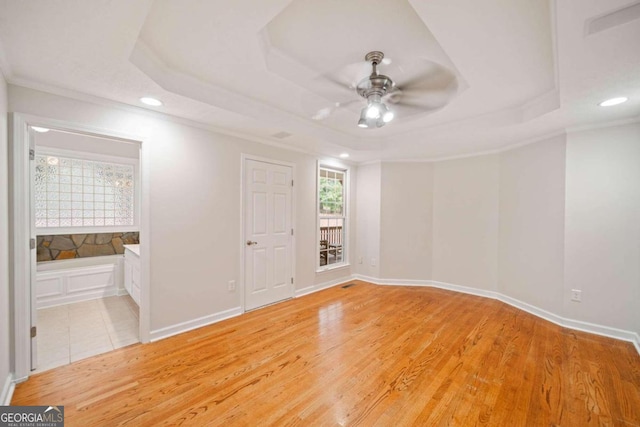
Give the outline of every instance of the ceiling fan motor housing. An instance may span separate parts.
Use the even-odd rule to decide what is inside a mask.
[[[368,53],[365,57],[366,60],[372,63],[373,70],[371,75],[361,80],[356,87],[357,93],[364,98],[368,99],[370,96],[375,95],[382,97],[394,86],[394,82],[387,76],[378,74],[377,69],[377,65],[381,62],[384,57],[383,53],[379,51],[373,51]]]

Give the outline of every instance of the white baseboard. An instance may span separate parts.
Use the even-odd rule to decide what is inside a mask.
[[[487,290],[429,280],[382,279],[356,274],[352,276],[338,279],[303,288],[295,291],[295,298],[317,292],[353,280],[361,280],[379,285],[390,286],[420,286],[438,288],[488,298],[495,299],[563,327],[630,342],[634,345],[640,355],[640,337],[637,333],[601,325],[565,318],[556,314],[492,290]],[[152,331],[150,338],[152,342],[208,325],[243,314],[241,306],[211,315]]]
[[[11,402],[12,396],[15,389],[15,383],[11,373],[9,373],[6,378],[3,385],[0,396],[0,405],[5,406],[9,406]]]
[[[347,281],[351,280],[351,276],[346,277],[318,284],[300,289],[295,291],[295,296],[296,298],[326,289],[346,282]]]
[[[226,310],[210,315],[188,321],[162,328],[157,330],[151,331],[150,336],[150,341],[153,342],[202,327],[237,316],[243,313],[241,306],[235,308]]]
[[[640,355],[640,340],[637,333],[607,326],[566,318],[508,296],[498,293],[496,299],[534,315],[566,328],[608,337],[632,343]]]
[[[365,281],[379,285],[400,286],[419,286],[432,287],[464,293],[498,300],[519,309],[563,327],[571,329],[608,337],[632,343],[640,355],[640,335],[634,332],[572,319],[565,318],[556,314],[500,293],[496,291],[480,289],[441,282],[429,280],[380,279],[356,274],[352,278]]]

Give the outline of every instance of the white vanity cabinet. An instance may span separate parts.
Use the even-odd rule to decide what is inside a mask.
[[[140,305],[140,249],[138,244],[134,245],[124,245],[125,250],[124,255],[124,286],[126,290],[137,304]]]

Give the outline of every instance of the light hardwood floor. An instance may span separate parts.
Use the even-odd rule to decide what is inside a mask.
[[[348,289],[337,287],[255,311],[236,318],[147,345],[138,344],[38,374],[16,387],[12,405],[64,405],[67,426],[248,425],[335,425],[426,426],[451,425],[538,426],[636,426],[640,425],[640,357],[632,344],[565,329],[495,300],[430,288],[387,287],[358,282]]]

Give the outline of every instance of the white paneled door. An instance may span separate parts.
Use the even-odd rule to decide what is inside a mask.
[[[278,164],[246,159],[245,164],[244,212],[245,284],[245,309],[249,310],[293,297],[294,291],[293,287],[292,262],[293,233],[292,228],[292,167]]]

